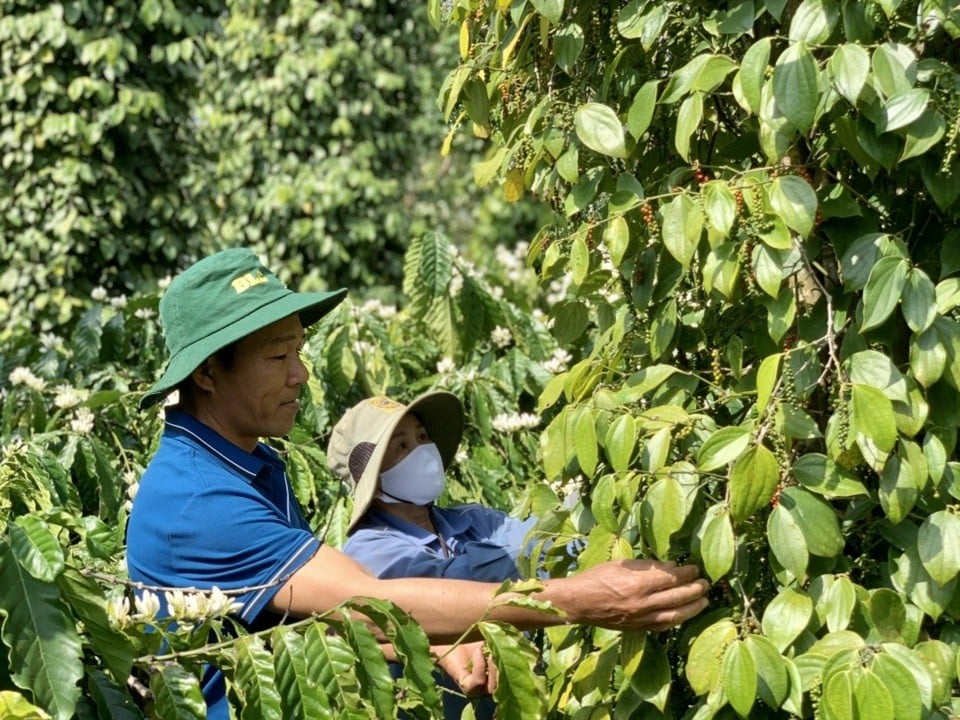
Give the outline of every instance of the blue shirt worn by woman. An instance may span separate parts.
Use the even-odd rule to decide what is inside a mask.
[[[520,521],[501,511],[473,504],[449,508],[431,507],[430,512],[437,534],[374,507],[367,511],[348,539],[342,550],[382,578],[419,577],[440,577],[491,582],[499,582],[520,577],[515,561],[524,547],[525,537],[536,521],[535,517]]]
[[[252,454],[241,449],[193,417],[175,409],[168,409],[160,445],[141,479],[129,521],[127,536],[127,563],[131,579],[151,586],[225,590],[255,588],[233,598],[242,605],[236,616],[253,631],[279,623],[280,617],[266,609],[269,602],[285,580],[315,554],[320,544],[299,511],[282,462],[275,451],[261,442]],[[229,718],[223,675],[211,667],[201,683],[210,718]]]

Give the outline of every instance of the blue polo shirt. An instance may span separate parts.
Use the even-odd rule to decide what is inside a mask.
[[[536,522],[535,518],[520,520],[501,511],[475,504],[469,504],[450,508],[430,507],[430,514],[438,533],[433,533],[372,506],[365,514],[342,549],[380,578],[421,577],[439,577],[494,582],[520,578],[516,560],[524,546],[525,537]]]
[[[282,462],[275,451],[261,442],[252,454],[241,449],[193,417],[176,409],[168,409],[160,444],[141,479],[130,516],[127,533],[127,560],[130,579],[153,586],[227,590],[248,587],[256,588],[233,598],[243,606],[236,615],[252,631],[275,624],[281,619],[265,608],[281,585],[315,553],[321,545],[300,513]],[[212,669],[204,676],[203,687],[209,718],[229,718],[224,679],[220,672]]]

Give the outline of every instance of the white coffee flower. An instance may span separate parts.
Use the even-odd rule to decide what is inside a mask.
[[[514,432],[535,427],[540,423],[540,419],[537,415],[529,413],[511,414],[503,413],[494,417],[491,422],[493,429],[499,432]]]
[[[50,350],[57,351],[63,348],[63,339],[54,333],[45,332],[40,334],[39,339],[41,344],[45,349]]]
[[[180,590],[164,591],[164,596],[167,606],[169,614],[176,619],[187,618],[187,611],[186,596],[184,592]]]
[[[170,284],[172,280],[172,275],[168,275],[158,281],[158,286],[161,290],[165,290]]]
[[[90,433],[93,429],[95,416],[88,408],[79,408],[70,423],[71,430],[78,434],[85,435]]]
[[[456,366],[452,358],[446,357],[437,362],[437,374],[445,375],[453,373],[456,367]]]
[[[497,348],[504,349],[512,343],[513,339],[511,331],[507,328],[506,328],[497,325],[491,333],[491,341]]]
[[[242,604],[224,593],[218,587],[214,586],[211,591],[208,600],[208,615],[214,617],[225,616],[235,612],[239,612],[243,608]]]
[[[135,317],[142,320],[148,320],[153,318],[157,314],[152,309],[148,308],[139,308],[134,312]]]
[[[100,285],[92,290],[91,295],[91,299],[97,302],[101,302],[107,298],[107,292],[105,288]]]
[[[77,406],[87,398],[89,394],[88,391],[79,389],[68,385],[61,385],[56,388],[56,394],[53,402],[56,407],[67,409]]]
[[[38,377],[28,368],[23,366],[19,366],[12,370],[8,378],[11,385],[25,385],[29,388],[38,392],[43,391],[47,385],[46,381]]]
[[[130,623],[130,604],[127,597],[123,596],[112,599],[108,604],[107,609],[108,619],[112,625],[121,628],[127,627]]]
[[[568,365],[573,357],[565,350],[559,348],[554,350],[551,358],[543,363],[543,367],[552,373],[557,374],[568,369]]]
[[[118,296],[111,298],[110,303],[111,307],[118,310],[122,309],[126,307],[128,301],[126,295],[122,294]]]
[[[132,619],[142,622],[150,622],[154,620],[160,609],[160,600],[158,595],[150,591],[145,590],[139,596],[135,597],[135,605],[136,613]]]

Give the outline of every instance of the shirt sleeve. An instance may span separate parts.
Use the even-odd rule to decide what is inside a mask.
[[[250,484],[239,478],[226,482],[221,471],[217,483],[206,483],[203,479],[210,468],[201,467],[202,461],[189,470],[198,479],[190,490],[172,497],[155,483],[140,483],[145,496],[138,499],[143,510],[136,537],[130,539],[128,550],[131,574],[141,577],[145,583],[172,587],[219,588],[223,590],[250,589],[234,598],[243,605],[238,614],[240,620],[250,624],[261,613],[282,584],[316,552],[320,545],[318,539],[300,523],[291,521]],[[295,520],[301,519],[298,510]]]

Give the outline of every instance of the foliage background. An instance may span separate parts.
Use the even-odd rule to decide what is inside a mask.
[[[0,309],[9,320],[0,331],[0,519],[0,708],[10,717],[202,717],[197,678],[203,660],[226,668],[235,707],[252,716],[437,715],[424,635],[400,610],[382,602],[359,607],[387,630],[409,668],[396,695],[369,631],[350,619],[321,618],[214,646],[204,642],[230,623],[214,614],[187,631],[144,634],[142,622],[122,613],[125,510],[160,429],[160,417],[136,410],[138,395],[158,373],[164,357],[154,314],[165,279],[196,256],[236,243],[255,247],[297,285],[362,288],[310,338],[311,400],[283,448],[300,500],[318,531],[339,543],[346,507],[325,467],[322,449],[332,420],[360,396],[385,389],[407,398],[431,386],[447,387],[464,396],[471,422],[450,499],[479,501],[540,516],[540,536],[586,539],[576,560],[553,542],[544,564],[555,575],[620,556],[694,560],[714,582],[712,610],[678,631],[646,636],[563,626],[529,638],[489,622],[480,627],[506,679],[497,698],[505,717],[956,717],[960,639],[960,485],[956,453],[960,351],[957,234],[958,6],[947,1],[735,0],[717,3],[532,0],[435,2],[4,2],[0,25],[0,162],[9,181],[0,187]],[[161,634],[173,653],[158,657]]]

